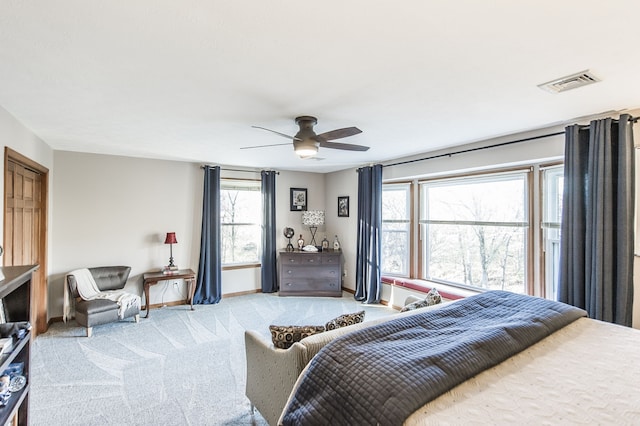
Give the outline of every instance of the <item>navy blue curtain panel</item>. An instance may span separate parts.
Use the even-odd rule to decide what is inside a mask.
[[[566,128],[563,205],[561,230],[560,273],[558,291],[558,300],[586,310],[591,318],[627,326],[632,326],[635,180],[634,163],[634,148],[632,128],[632,117],[623,114],[618,121],[611,118],[592,121],[589,126],[572,125]]]
[[[204,166],[204,182],[201,245],[197,282],[193,304],[215,304],[219,302],[222,294],[221,287],[221,231],[220,208],[220,167]]]
[[[262,236],[261,281],[261,288],[263,293],[270,293],[278,291],[277,273],[276,258],[277,254],[276,249],[277,242],[276,235],[276,171],[261,171],[261,184],[263,211]]]
[[[382,165],[377,165],[365,167],[358,169],[358,210],[357,241],[356,276],[356,286],[355,299],[367,303],[379,303],[381,291],[381,276],[380,261],[381,257],[382,195]]]

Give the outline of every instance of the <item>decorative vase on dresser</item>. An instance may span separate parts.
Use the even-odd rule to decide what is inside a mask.
[[[302,251],[291,251],[281,250],[278,257],[279,291],[279,296],[322,296],[341,297],[342,261],[342,253],[338,251],[306,252]]]

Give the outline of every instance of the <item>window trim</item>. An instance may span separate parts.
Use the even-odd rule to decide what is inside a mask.
[[[407,183],[411,185],[412,207],[412,226],[410,256],[411,264],[409,277],[399,277],[399,279],[423,280],[427,283],[432,281],[420,277],[424,277],[423,264],[423,229],[418,219],[421,200],[420,183],[431,181],[470,177],[474,178],[486,175],[495,175],[501,173],[510,173],[516,171],[530,171],[527,175],[529,197],[526,215],[529,221],[528,243],[526,248],[527,254],[524,260],[527,264],[527,284],[526,291],[532,295],[542,297],[556,297],[547,291],[548,287],[547,278],[543,229],[543,198],[545,190],[541,173],[547,168],[564,166],[564,161],[558,160],[535,161],[504,167],[496,167],[472,171],[444,173],[426,177],[403,180],[391,180],[382,184]],[[458,288],[464,291],[469,290],[456,284],[451,284],[452,288]],[[384,276],[393,277],[395,275],[385,273]]]
[[[526,254],[524,259],[525,265],[524,277],[525,281],[524,291],[528,294],[535,294],[531,292],[535,286],[534,279],[533,257],[535,252],[533,233],[533,177],[536,164],[509,167],[488,169],[473,172],[453,173],[430,178],[426,178],[417,180],[418,204],[418,219],[417,223],[419,240],[418,245],[418,279],[446,285],[462,289],[481,292],[486,290],[460,283],[437,279],[425,278],[426,269],[424,255],[424,245],[423,225],[430,223],[458,224],[463,222],[453,221],[423,220],[421,218],[423,199],[422,185],[430,183],[472,180],[521,173],[524,175],[524,183],[527,193],[525,199],[526,205],[524,215],[528,222],[492,222],[480,223],[491,226],[495,225],[502,226],[509,225],[529,228],[525,233],[526,242],[525,246]],[[466,224],[478,224],[479,222],[472,221]]]
[[[552,284],[548,282],[547,259],[547,240],[544,229],[549,225],[545,221],[545,190],[546,184],[544,176],[546,170],[556,168],[564,168],[564,161],[554,161],[556,162],[543,163],[538,166],[539,196],[539,207],[538,211],[539,215],[539,221],[538,231],[540,248],[538,252],[540,269],[540,284],[539,292],[541,297],[555,299],[555,294],[549,294],[549,286]],[[556,228],[552,224],[550,227]]]
[[[407,278],[411,277],[415,275],[415,261],[414,250],[416,238],[415,225],[415,187],[416,189],[415,181],[411,180],[404,180],[400,181],[383,182],[383,193],[384,191],[384,187],[399,186],[397,187],[408,186],[407,191],[409,195],[408,204],[409,214],[408,225],[409,232],[408,247],[408,264],[408,274],[406,275],[387,273],[381,272],[387,276],[393,276]],[[386,221],[382,220],[382,224],[384,227],[384,223],[407,223],[406,219],[401,221],[397,220]]]
[[[235,190],[251,192],[261,192],[262,188],[261,181],[260,179],[241,178],[221,178],[220,187],[220,191],[227,190]],[[261,246],[258,246],[257,260],[252,260],[247,262],[225,263],[222,261],[221,266],[223,271],[261,267]],[[261,233],[264,226],[261,220],[257,223],[249,222],[225,223],[222,220],[222,213],[221,215],[220,224],[221,228],[225,226],[257,226]],[[258,241],[262,241],[262,235],[260,235]],[[261,203],[261,210],[263,207]]]

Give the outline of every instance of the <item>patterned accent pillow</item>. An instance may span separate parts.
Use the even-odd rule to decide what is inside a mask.
[[[275,347],[281,349],[288,349],[294,342],[298,342],[304,338],[325,331],[325,326],[279,326],[271,325],[269,327],[272,337],[272,341]]]
[[[436,288],[432,288],[427,294],[425,298],[425,300],[429,302],[430,304],[429,306],[441,303],[442,302],[442,298],[437,289]]]
[[[365,310],[354,313],[344,314],[339,316],[333,319],[326,323],[325,327],[327,331],[359,323],[363,322],[365,314]]]
[[[404,312],[434,305],[441,303],[442,299],[436,288],[432,288],[427,294],[424,300],[420,300],[409,304],[403,307],[400,312]]]

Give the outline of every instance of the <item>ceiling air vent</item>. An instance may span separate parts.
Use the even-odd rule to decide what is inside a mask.
[[[590,71],[586,70],[581,72],[570,75],[538,85],[541,89],[551,93],[559,93],[601,81],[594,75]]]

